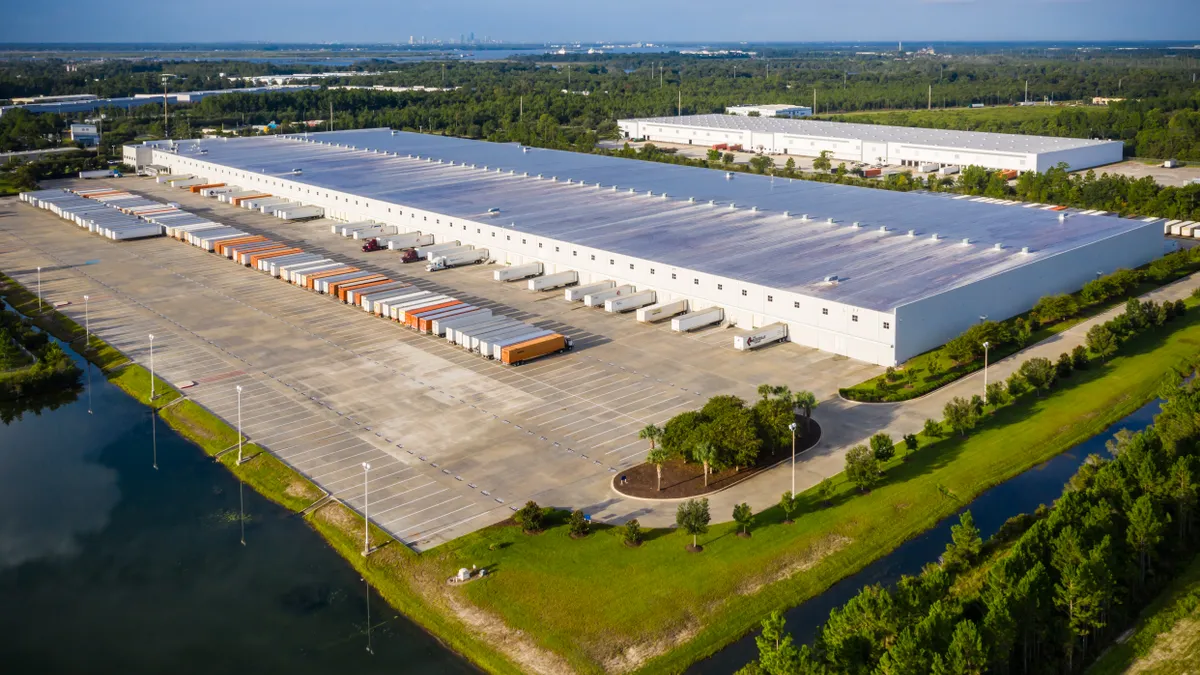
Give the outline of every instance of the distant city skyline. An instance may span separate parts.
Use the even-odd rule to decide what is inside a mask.
[[[348,0],[334,4],[309,0],[263,0],[249,5],[229,0],[212,0],[202,6],[141,0],[102,5],[75,0],[60,0],[52,3],[19,3],[9,8],[0,30],[0,42],[353,42],[408,43],[409,37],[450,42],[469,34],[509,42],[675,42],[934,41],[1041,41],[1194,40],[1200,44],[1200,2],[1194,0],[1010,0],[1000,3],[983,0],[846,0],[825,4],[762,0],[756,4],[734,7],[724,0],[649,2],[614,0],[599,4],[519,0],[501,4],[490,0],[411,0],[399,3],[382,0]]]

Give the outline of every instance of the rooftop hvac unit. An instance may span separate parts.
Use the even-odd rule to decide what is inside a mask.
[[[731,172],[726,172],[725,177],[727,180],[731,180],[734,178],[734,174]]]
[[[833,224],[837,223],[836,222],[834,218],[831,217],[827,219],[827,223],[832,225]]]
[[[1003,247],[1002,243],[996,242],[993,247],[996,250],[1003,250],[1004,247]]]
[[[908,229],[907,236],[910,237],[915,237],[916,233],[915,234],[915,230],[910,229],[909,231]]]
[[[971,244],[971,240],[968,238],[964,238],[962,241],[962,245],[966,246]]]
[[[790,216],[790,212],[788,211],[784,211],[782,216],[786,218]]]
[[[823,282],[830,284],[837,284],[839,279],[837,275],[829,275],[824,278]]]
[[[395,136],[397,135],[397,131],[393,130],[391,132],[391,136]]]
[[[1022,247],[1021,251],[1021,255],[1022,254],[1026,255],[1030,253],[1030,249],[1027,247]]]
[[[668,198],[668,194],[664,192],[659,196],[663,199],[667,199]]]
[[[801,220],[804,221],[809,221],[810,219],[809,214],[806,213],[801,216]]]
[[[881,225],[878,231],[881,233],[886,233],[890,230],[889,229],[886,225]]]
[[[1064,222],[1065,222],[1066,218],[1066,214],[1061,212],[1060,212],[1058,216],[1059,223]]]
[[[939,236],[936,232],[931,235],[931,240],[935,241],[939,241]]]

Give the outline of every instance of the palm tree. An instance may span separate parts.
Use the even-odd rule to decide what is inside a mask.
[[[656,490],[661,492],[661,477],[663,464],[671,458],[671,454],[661,447],[650,451],[647,457],[647,461],[655,465],[657,473],[657,483]]]
[[[757,393],[761,396],[762,400],[766,400],[774,393],[775,389],[772,385],[764,384],[760,384],[757,388]]]
[[[717,449],[711,442],[705,441],[698,444],[695,448],[693,452],[695,459],[703,464],[704,478],[704,484],[707,488],[710,465],[717,459]]]
[[[639,439],[648,440],[650,444],[650,452],[655,449],[657,441],[661,440],[663,433],[663,429],[653,424],[649,424],[641,429],[638,434]]]
[[[812,411],[818,404],[816,397],[812,392],[805,390],[793,393],[792,398],[793,405],[802,408],[805,419],[805,427],[807,432],[810,425]]]

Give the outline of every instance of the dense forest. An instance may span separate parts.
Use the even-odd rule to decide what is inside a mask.
[[[1139,433],[1120,432],[1109,444],[1112,457],[1090,456],[1053,507],[1011,519],[989,542],[983,542],[969,512],[963,514],[940,561],[929,565],[919,576],[904,576],[893,588],[871,585],[843,606],[833,610],[812,646],[795,646],[778,612],[764,621],[758,660],[741,672],[750,675],[870,674],[1069,673],[1078,672],[1126,629],[1138,613],[1200,548],[1195,521],[1200,475],[1200,384],[1180,382],[1177,376],[1162,387],[1167,399],[1153,426]]]

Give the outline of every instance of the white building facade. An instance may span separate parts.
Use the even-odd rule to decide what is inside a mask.
[[[770,104],[768,105],[752,105],[730,106],[724,110],[728,114],[746,116],[796,118],[808,117],[812,115],[812,107],[781,104]]]
[[[770,154],[816,156],[828,151],[832,160],[920,167],[925,164],[944,166],[980,166],[991,169],[1044,172],[1062,161],[1072,171],[1123,161],[1122,142],[913,128],[806,120],[792,120],[763,117],[753,118],[725,115],[695,115],[691,116],[620,120],[618,124],[625,138],[689,145],[738,144],[747,150]]]

